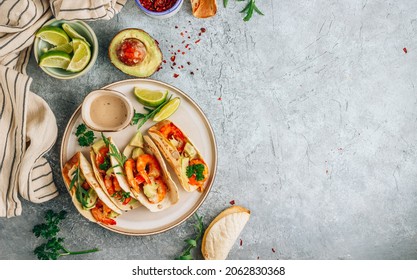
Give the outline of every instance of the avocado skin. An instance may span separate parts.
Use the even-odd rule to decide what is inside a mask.
[[[141,29],[132,28],[128,28],[120,31],[115,35],[110,43],[108,50],[108,55],[111,63],[118,69],[124,73],[132,76],[144,78],[144,77],[148,77],[155,73],[161,65],[163,57],[162,58],[162,53],[157,43],[148,33]],[[116,51],[119,45],[127,38],[135,38],[141,41],[145,45],[147,53],[145,59],[140,63],[138,65],[130,66],[124,64],[118,59]]]

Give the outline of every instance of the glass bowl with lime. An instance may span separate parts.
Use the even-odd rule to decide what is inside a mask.
[[[53,77],[60,79],[72,79],[80,76],[88,72],[92,67],[97,59],[98,51],[98,43],[97,38],[93,30],[84,21],[69,21],[52,19],[43,25],[36,33],[34,44],[34,55],[38,64],[44,72]]]

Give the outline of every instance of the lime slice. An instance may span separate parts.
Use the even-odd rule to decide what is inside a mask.
[[[69,53],[73,52],[73,46],[72,42],[62,45],[60,45],[50,49],[49,51],[63,51],[69,54]]]
[[[47,67],[58,68],[66,69],[68,66],[71,60],[71,56],[65,52],[61,51],[49,51],[40,56],[39,61],[39,65],[43,67]]]
[[[67,44],[70,41],[68,35],[61,28],[53,26],[44,26],[46,27],[42,27],[36,34],[36,37],[41,38],[42,40],[47,42],[55,46]]]
[[[79,72],[85,68],[87,66],[91,59],[91,52],[90,48],[83,40],[79,39],[73,39],[73,44],[74,54],[66,70],[72,72]]]
[[[164,92],[160,91],[146,89],[142,89],[137,87],[134,88],[134,93],[140,103],[146,106],[155,107],[156,107],[163,103],[166,99],[168,92],[168,91]]]
[[[67,35],[73,39],[79,39],[84,40],[89,47],[91,46],[85,38],[72,28],[69,24],[65,23],[61,25],[63,29],[67,34]]]
[[[181,102],[179,97],[176,97],[163,106],[159,112],[154,116],[153,121],[158,122],[163,120],[171,116],[178,108]]]

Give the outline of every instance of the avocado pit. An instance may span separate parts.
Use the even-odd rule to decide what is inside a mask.
[[[138,64],[142,62],[144,59],[147,53],[145,45],[138,39],[134,38],[127,38],[122,41],[118,47],[116,51],[118,59],[124,64],[128,66],[133,66]]]

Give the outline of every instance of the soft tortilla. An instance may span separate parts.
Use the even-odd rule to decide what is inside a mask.
[[[174,170],[181,185],[187,192],[192,192],[198,189],[198,187],[188,183],[188,178],[184,178],[182,175],[181,164],[181,157],[175,146],[159,132],[159,129],[165,125],[166,125],[172,122],[168,120],[165,120],[160,122],[149,128],[148,133],[151,137],[172,168]],[[188,142],[192,144],[197,153],[197,158],[201,159],[205,162],[196,146],[192,143],[187,135],[182,131]],[[208,175],[210,172],[206,163]],[[203,185],[203,188],[198,191],[203,191],[205,185]]]
[[[103,191],[95,178],[93,169],[88,161],[81,152],[77,152],[64,166],[62,170],[62,173],[67,190],[71,194],[72,200],[79,213],[89,220],[93,222],[97,222],[95,218],[91,214],[90,210],[85,210],[82,205],[77,199],[75,193],[77,192],[74,186],[70,191],[70,186],[73,176],[72,174],[79,165],[80,170],[88,183],[95,191],[97,194],[99,199],[110,208],[110,209],[118,214],[122,213],[120,209],[119,209],[114,205]]]
[[[123,205],[121,201],[111,196],[108,192],[104,182],[97,167],[96,168],[95,159],[96,155],[92,148],[90,152],[90,157],[95,176],[98,182],[102,189],[108,197],[117,207],[123,211],[127,211],[132,210],[139,207],[140,203],[138,202],[130,204]],[[111,166],[118,166],[113,168],[114,174],[122,190],[126,192],[130,192],[129,185],[123,173],[123,169],[119,165],[116,159],[112,156],[110,156]],[[111,137],[110,136],[109,141],[118,149]]]
[[[204,258],[208,260],[225,260],[227,257],[231,249],[250,217],[250,212],[248,209],[238,206],[232,206],[220,213],[210,224],[206,230],[202,240],[202,253]]]
[[[144,136],[144,152],[151,155],[155,156],[160,165],[162,173],[163,180],[166,184],[168,189],[166,196],[162,201],[156,204],[150,203],[146,196],[145,196],[143,192],[138,193],[131,190],[135,197],[138,201],[152,212],[158,212],[163,210],[177,203],[179,199],[178,189],[167,170],[167,167],[159,151],[154,143],[149,136]]]
[[[216,0],[191,0],[192,10],[193,15],[198,18],[206,18],[211,17],[215,15],[217,11],[217,5]]]

